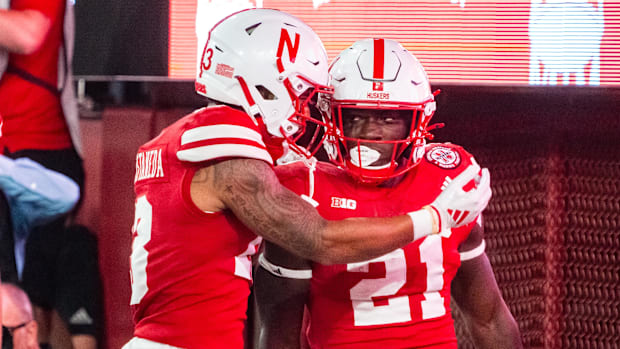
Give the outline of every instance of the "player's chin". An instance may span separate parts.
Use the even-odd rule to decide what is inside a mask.
[[[371,164],[368,165],[368,167],[377,169],[382,168],[384,168],[389,166],[391,162],[391,158],[387,157],[388,158],[381,158]]]

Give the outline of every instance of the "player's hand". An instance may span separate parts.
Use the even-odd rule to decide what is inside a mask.
[[[474,221],[479,214],[485,209],[492,195],[490,184],[490,174],[487,168],[480,170],[480,166],[475,161],[464,171],[453,179],[446,177],[445,189],[442,192],[430,205],[434,210],[438,216],[437,227],[439,233],[450,235],[450,228],[460,227]],[[473,180],[476,185],[473,189],[466,191],[462,188],[467,184]]]

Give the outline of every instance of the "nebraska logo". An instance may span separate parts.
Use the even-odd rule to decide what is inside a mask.
[[[228,65],[220,63],[219,62],[216,66],[216,71],[214,72],[218,75],[220,75],[228,78],[232,78],[234,72],[234,68]]]
[[[428,152],[426,154],[426,159],[430,162],[441,168],[446,169],[451,169],[455,168],[459,165],[461,160],[460,156],[457,152],[450,148],[439,146],[433,148]]]
[[[280,73],[284,71],[284,68],[282,62],[282,57],[285,44],[288,52],[289,61],[293,63],[295,62],[299,47],[300,36],[299,33],[295,33],[295,39],[294,44],[292,41],[287,30],[282,28],[278,46],[277,55],[277,66]]]
[[[373,82],[373,88],[372,86],[373,91],[383,91],[383,82]]]
[[[390,98],[390,94],[389,93],[381,92],[368,92],[367,94],[367,98],[370,99],[377,99],[386,100]]]
[[[334,208],[340,208],[344,209],[355,210],[357,205],[356,200],[350,199],[345,198],[331,197],[331,207]]]

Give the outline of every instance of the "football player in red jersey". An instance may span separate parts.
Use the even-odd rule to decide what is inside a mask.
[[[419,239],[379,257],[362,262],[334,265],[304,260],[267,241],[256,272],[255,291],[261,325],[259,336],[260,348],[336,348],[458,348],[450,307],[450,296],[454,298],[465,316],[477,348],[521,348],[519,329],[502,297],[485,251],[481,216],[460,227],[443,227],[442,232]],[[459,146],[448,143],[426,144],[429,122],[435,110],[435,103],[425,71],[417,59],[396,41],[384,39],[365,39],[355,43],[336,58],[330,69],[334,90],[330,123],[333,127],[326,147],[330,158],[336,165],[325,162],[299,161],[274,168],[281,183],[298,194],[309,198],[323,217],[330,220],[362,216],[393,216],[419,209],[439,194],[446,185],[475,162],[472,156]],[[307,328],[301,329],[305,305],[309,320]],[[384,237],[376,236],[370,240],[381,241]]]
[[[437,234],[440,226],[458,226],[469,223],[485,207],[490,197],[489,172],[472,165],[465,175],[458,177],[439,195],[428,197],[428,207],[386,218],[359,218],[336,221],[326,220],[307,202],[280,184],[273,170],[273,161],[284,154],[284,145],[304,157],[310,157],[316,147],[300,147],[296,143],[306,124],[307,115],[319,92],[329,94],[327,57],[321,41],[311,28],[295,17],[276,10],[252,9],[231,15],[214,26],[200,55],[195,87],[198,93],[218,102],[184,117],[162,131],[160,135],[140,147],[137,154],[135,180],[136,203],[131,260],[132,291],[131,302],[135,324],[134,337],[125,348],[243,348],[243,333],[251,281],[251,258],[263,237],[306,258],[310,258],[325,264],[353,262],[376,257],[426,235]],[[481,182],[476,189],[465,191],[462,186],[473,179]],[[453,212],[466,210],[468,214],[460,215]]]

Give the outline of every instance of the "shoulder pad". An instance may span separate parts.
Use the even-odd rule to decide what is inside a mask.
[[[250,116],[243,112],[224,106],[213,107],[201,109],[191,114],[180,135],[180,144],[177,153],[177,158],[182,161],[195,162],[200,162],[224,158],[249,158],[263,160],[273,165],[272,159],[268,152],[258,127]]]
[[[304,163],[303,161],[295,161],[286,164],[275,166],[274,171],[282,183],[298,178],[307,178],[307,173],[309,169]]]

